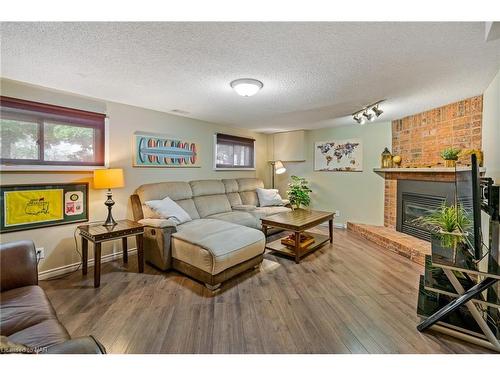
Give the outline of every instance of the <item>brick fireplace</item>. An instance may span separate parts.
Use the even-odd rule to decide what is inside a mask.
[[[401,168],[401,171],[390,171],[378,172],[385,181],[384,206],[384,227],[348,222],[348,229],[369,240],[376,243],[389,250],[408,258],[414,262],[423,265],[425,260],[425,255],[430,254],[431,250],[430,242],[420,238],[396,230],[397,220],[398,198],[398,181],[433,182],[441,182],[450,183],[454,182],[454,172],[441,168],[426,168],[421,170],[420,168]]]
[[[388,170],[375,170],[385,181],[384,198],[384,227],[348,222],[348,229],[371,241],[408,258],[415,262],[423,265],[425,255],[430,253],[430,243],[422,239],[397,231],[398,195],[398,181],[437,182],[450,183],[454,182],[454,176],[453,169],[444,168],[439,154],[441,150],[447,147],[456,147],[462,149],[481,149],[482,113],[482,96],[476,96],[421,113],[412,115],[392,122],[392,154],[402,156],[402,167]]]
[[[454,182],[454,174],[449,172],[436,172],[429,168],[429,170],[425,172],[414,172],[410,168],[402,172],[383,172],[385,180],[384,199],[384,226],[394,229],[396,229],[397,220],[398,196],[398,192],[397,188],[398,184],[398,180],[427,181],[432,182]]]

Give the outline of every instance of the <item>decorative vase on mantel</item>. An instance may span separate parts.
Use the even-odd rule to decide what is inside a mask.
[[[385,148],[381,155],[381,168],[385,168],[384,169],[388,168],[392,168],[393,164],[392,163],[392,155],[390,151],[389,151],[387,147],[385,147]]]

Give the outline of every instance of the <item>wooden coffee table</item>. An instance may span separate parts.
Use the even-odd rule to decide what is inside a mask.
[[[301,209],[297,209],[292,211],[276,214],[262,219],[262,230],[267,237],[267,227],[272,227],[284,229],[295,233],[295,248],[290,248],[282,244],[280,239],[274,241],[266,244],[266,249],[294,258],[296,263],[299,263],[301,258],[307,254],[319,248],[327,242],[333,243],[333,224],[334,212],[327,212]],[[329,236],[305,231],[310,229],[326,221],[329,221]],[[306,233],[314,238],[314,243],[304,248],[300,248],[300,233]]]

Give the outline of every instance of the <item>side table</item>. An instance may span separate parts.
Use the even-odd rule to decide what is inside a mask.
[[[129,220],[119,220],[116,225],[107,227],[101,224],[80,225],[78,228],[82,243],[82,274],[86,276],[88,268],[88,241],[94,243],[94,288],[100,287],[101,261],[101,246],[102,242],[113,240],[122,239],[123,255],[123,262],[128,263],[127,238],[134,235],[136,238],[138,258],[138,268],[140,273],[144,272],[144,258],[143,241],[144,227],[142,224]]]

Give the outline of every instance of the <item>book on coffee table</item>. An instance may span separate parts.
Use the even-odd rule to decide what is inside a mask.
[[[300,248],[303,249],[314,243],[315,241],[314,237],[310,235],[305,233],[301,233],[300,236]],[[292,233],[286,237],[281,239],[281,243],[286,246],[289,247],[294,248],[295,246],[295,233]]]

